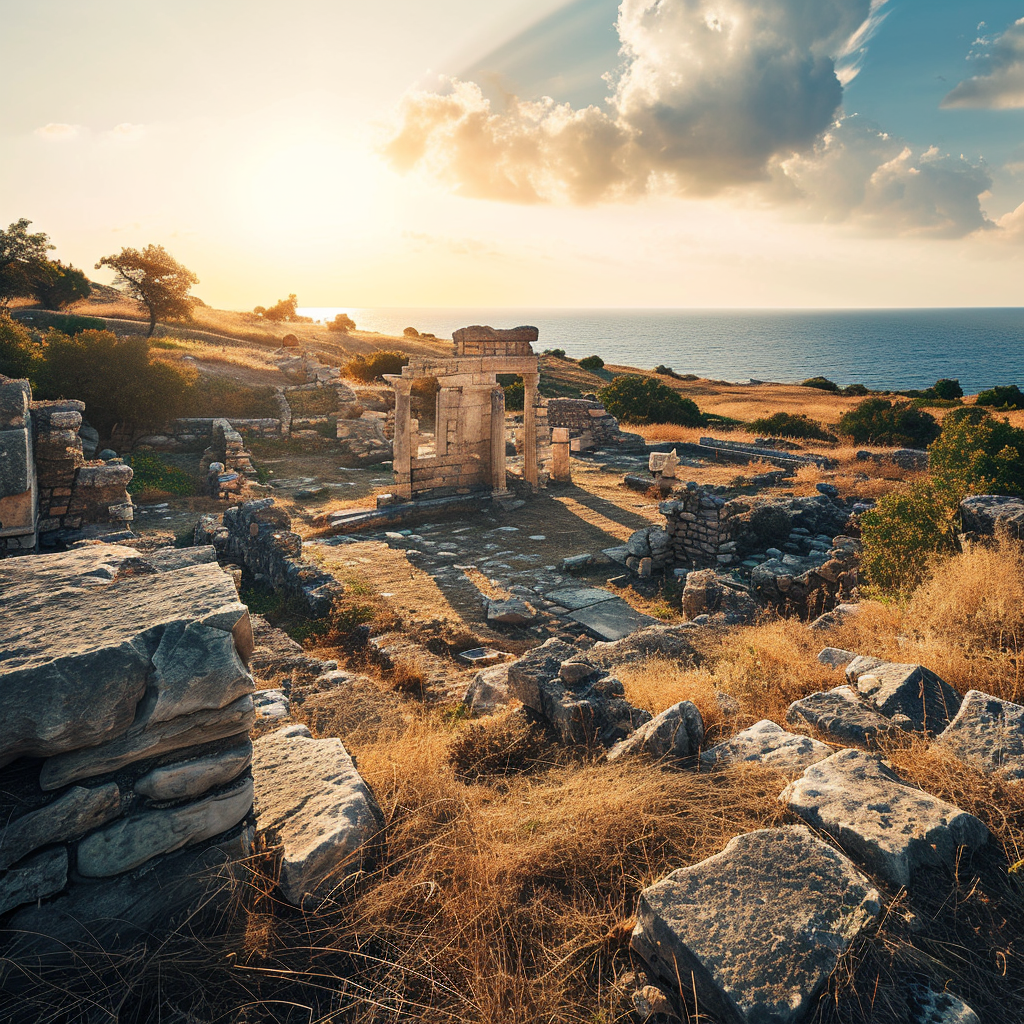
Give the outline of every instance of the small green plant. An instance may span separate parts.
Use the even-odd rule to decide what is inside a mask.
[[[383,378],[385,374],[398,375],[409,362],[409,356],[397,351],[379,350],[364,356],[359,354],[345,366],[344,371],[346,375],[355,379],[367,382]]]
[[[159,491],[182,496],[196,494],[196,485],[194,479],[184,471],[179,468],[165,464],[157,455],[145,452],[138,452],[128,457],[127,461],[133,470],[133,477],[127,489],[132,495],[149,490]]]
[[[936,381],[932,389],[938,399],[949,401],[962,398],[964,393],[962,388],[958,379],[953,379],[943,378]]]
[[[604,368],[605,362],[599,355],[592,355],[580,359],[578,364],[580,368],[590,372],[596,372]]]
[[[194,526],[190,526],[174,532],[174,538],[173,547],[178,548],[185,548],[194,546],[195,530]]]
[[[908,402],[895,402],[878,397],[866,399],[840,418],[837,428],[840,433],[850,437],[856,443],[870,443],[924,448],[938,437],[940,429],[934,417]]]
[[[547,349],[543,351],[543,355],[563,359],[567,359],[565,350],[560,348],[556,348],[552,349]]]
[[[684,379],[673,369],[663,364],[660,364],[654,368],[655,373],[662,376],[667,376],[676,379]]]
[[[869,390],[865,385],[858,383],[853,383],[841,389],[841,393],[846,397],[864,397],[870,394]]]
[[[525,402],[525,387],[522,379],[517,379],[508,384],[502,385],[505,397],[505,408],[509,411],[523,411]]]
[[[691,399],[684,398],[668,386],[653,378],[630,375],[624,375],[616,378],[597,394],[609,413],[624,422],[637,424],[670,423],[686,426],[701,426],[703,421],[699,408]]]
[[[325,636],[332,627],[332,621],[326,617],[317,619],[308,619],[292,626],[289,632],[292,637],[300,643],[314,642]]]
[[[797,415],[780,412],[771,416],[757,419],[749,423],[749,429],[753,432],[770,436],[810,439],[825,441],[836,441],[836,437],[824,428],[820,422],[811,419],[803,414]]]
[[[1007,386],[997,386],[979,393],[976,400],[976,405],[1005,409],[1019,409],[1024,408],[1024,395],[1016,384]]]
[[[816,376],[805,380],[801,384],[801,386],[813,388],[834,393],[840,390],[838,385],[829,379],[822,376]]]

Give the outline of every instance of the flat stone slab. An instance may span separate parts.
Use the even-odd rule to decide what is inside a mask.
[[[935,742],[950,751],[966,763],[986,772],[994,773],[1009,781],[1024,781],[1024,706],[1003,700],[976,690],[970,690],[965,696],[957,714]]]
[[[285,898],[298,907],[307,896],[326,897],[344,877],[373,861],[377,854],[384,817],[369,786],[364,782],[340,739],[332,738],[315,740],[306,726],[294,724],[262,737],[254,742],[253,771],[255,781],[257,825],[270,844],[284,846],[278,887]]]
[[[619,640],[648,626],[659,624],[657,619],[638,612],[620,598],[612,597],[611,599],[594,604],[573,613],[567,618],[582,625],[601,640],[608,641]]]
[[[562,588],[545,593],[546,599],[573,611],[577,611],[605,601],[613,599],[615,595],[605,589],[588,587],[589,588]]]
[[[988,841],[989,831],[979,819],[908,784],[874,754],[847,748],[806,769],[802,777],[787,786],[778,799],[814,827],[825,831],[875,873],[897,886],[907,885],[920,867],[954,867],[960,845],[976,850]]]
[[[3,620],[0,624],[0,702],[4,708],[4,728],[0,733],[0,767],[20,756],[47,757],[92,747],[123,735],[129,727],[142,728],[203,709],[221,709],[253,688],[244,662],[253,648],[247,608],[239,602],[232,579],[214,563],[182,565],[166,555],[150,560],[133,549],[100,543],[64,552],[4,560],[0,565],[0,591],[3,595]],[[136,712],[148,688],[154,698],[138,716]]]
[[[807,736],[787,732],[775,723],[768,720],[763,720],[737,734],[730,739],[701,753],[700,764],[703,769],[712,769],[743,762],[756,763],[786,771],[799,771],[829,756],[833,751],[828,745]]]
[[[37,854],[4,874],[0,879],[0,915],[20,905],[31,903],[60,891],[67,885],[68,855],[66,847],[61,846]]]
[[[796,1024],[807,1016],[840,957],[860,933],[881,913],[881,896],[847,858],[800,825],[750,832],[732,839],[722,852],[670,876],[641,892],[631,946],[668,990],[694,987],[701,1008],[727,1024]]]
[[[874,746],[878,738],[898,732],[898,727],[890,720],[866,704],[855,690],[848,686],[840,686],[831,690],[812,694],[794,702],[787,710],[786,720],[791,724],[807,724],[839,742]]]

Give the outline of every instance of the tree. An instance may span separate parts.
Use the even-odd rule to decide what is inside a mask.
[[[685,398],[663,383],[652,378],[629,375],[615,378],[608,386],[598,392],[598,396],[607,411],[621,421],[638,424],[669,423],[691,426],[702,425],[702,415],[698,407],[691,399]]]
[[[84,272],[69,265],[65,267],[59,260],[47,263],[41,271],[33,292],[46,309],[59,310],[78,300],[86,298],[91,294],[91,286]]]
[[[356,329],[356,325],[353,319],[345,313],[340,313],[335,316],[334,320],[327,324],[328,330],[332,332],[348,333]]]
[[[32,221],[22,218],[10,225],[6,231],[0,231],[0,310],[6,310],[12,298],[34,295],[38,280],[48,264],[47,252],[54,248],[45,233],[28,234],[28,227]]]
[[[37,362],[37,353],[29,331],[12,319],[6,313],[0,312],[0,375],[18,379],[23,378],[34,379]]]
[[[152,336],[157,320],[178,320],[190,318],[195,299],[188,294],[192,286],[198,282],[197,276],[171,257],[162,246],[148,245],[143,251],[124,247],[120,254],[104,257],[96,264],[96,268],[107,266],[116,272],[118,285],[122,286],[131,296],[144,304],[149,311],[150,321],[148,336]]]

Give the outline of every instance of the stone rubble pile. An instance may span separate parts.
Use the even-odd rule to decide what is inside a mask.
[[[9,926],[59,935],[64,917],[89,910],[105,920],[123,916],[159,878],[163,886],[173,877],[187,882],[195,870],[195,862],[170,859],[178,850],[215,847],[225,856],[242,856],[250,850],[253,793],[248,732],[253,723],[253,681],[246,664],[254,646],[247,609],[239,602],[232,580],[217,566],[213,549],[178,553],[171,548],[147,556],[127,547],[96,544],[65,552],[6,561],[0,565],[0,588],[4,595],[0,633],[0,687],[6,722],[0,734],[0,787],[5,805],[0,814],[0,913],[63,893],[59,898],[18,911]],[[144,929],[158,922],[133,918],[133,927]],[[167,904],[160,913],[170,917],[180,907]]]

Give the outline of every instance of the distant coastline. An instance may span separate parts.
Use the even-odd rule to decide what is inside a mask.
[[[528,323],[540,328],[540,349],[560,348],[576,359],[596,352],[610,363],[651,368],[660,363],[678,371],[726,381],[760,380],[791,383],[822,374],[842,385],[861,383],[876,389],[925,388],[941,377],[957,377],[968,394],[1000,383],[1024,383],[1024,308],[872,310],[617,310],[605,309],[306,307],[299,311],[322,320],[346,311],[361,329],[398,336],[408,326],[448,339],[456,328],[475,322],[507,327]]]

